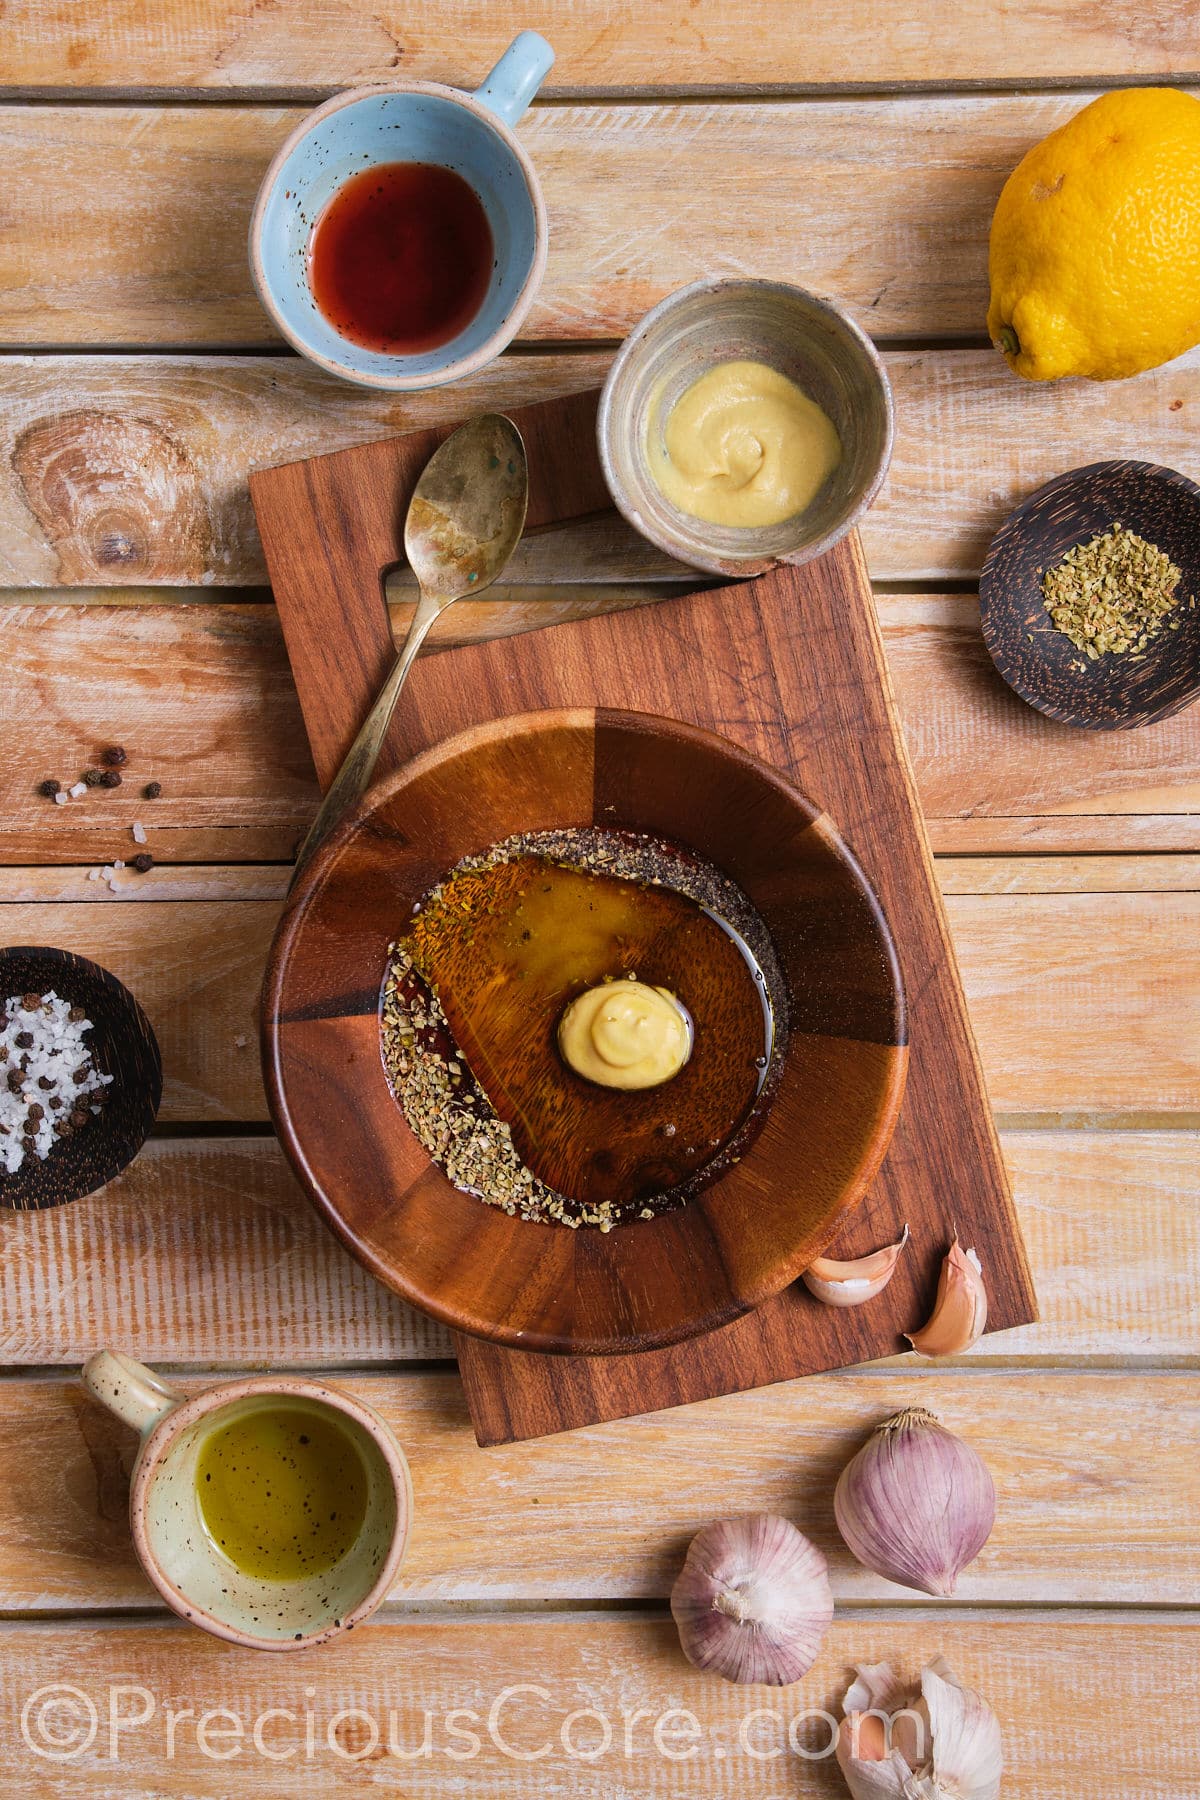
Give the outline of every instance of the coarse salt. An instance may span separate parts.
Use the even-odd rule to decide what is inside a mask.
[[[145,845],[147,842],[147,834],[144,825],[139,821],[135,821],[132,826],[132,835],[135,842],[140,845]]]
[[[69,794],[65,791],[61,789],[53,796],[55,805],[65,805],[69,799]]]
[[[35,1010],[25,1011],[22,995],[8,997],[0,1011],[0,1173],[15,1174],[30,1153],[43,1161],[60,1140],[54,1129],[89,1097],[109,1085],[114,1078],[95,1069],[84,1035],[93,1028],[90,1019],[71,1020],[72,1005],[51,990],[44,994]],[[18,1045],[18,1035],[31,1035],[33,1045]],[[30,1107],[37,1104],[41,1115],[30,1121]],[[18,1076],[18,1092],[13,1092],[8,1078]],[[82,1068],[86,1073],[83,1082],[75,1082],[74,1076]],[[28,1152],[23,1139],[32,1139],[32,1150]]]
[[[87,784],[81,780],[70,786],[69,793],[72,798],[79,798],[86,794],[87,790]]]

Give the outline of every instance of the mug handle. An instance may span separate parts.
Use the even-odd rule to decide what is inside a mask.
[[[165,1416],[183,1402],[184,1396],[164,1382],[147,1367],[123,1353],[103,1348],[90,1358],[82,1372],[83,1385],[92,1396],[124,1422],[145,1437]]]
[[[521,32],[511,43],[475,93],[473,97],[498,116],[506,126],[514,126],[524,113],[554,62],[555,54],[548,42],[537,32],[527,30]]]

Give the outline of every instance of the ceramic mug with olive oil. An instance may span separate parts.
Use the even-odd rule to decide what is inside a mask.
[[[288,1650],[323,1642],[370,1616],[385,1597],[404,1558],[412,1512],[411,1480],[403,1452],[382,1420],[354,1397],[322,1381],[270,1376],[226,1382],[188,1399],[147,1368],[121,1353],[104,1349],[91,1358],[82,1374],[87,1391],[143,1436],[131,1483],[131,1525],[135,1547],[148,1577],[177,1614],[218,1636],[254,1648]]]

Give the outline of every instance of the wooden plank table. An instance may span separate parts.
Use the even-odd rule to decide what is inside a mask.
[[[544,176],[552,230],[548,274],[521,344],[464,388],[397,399],[344,389],[281,349],[252,295],[243,254],[248,208],[265,164],[306,103],[360,79],[477,79],[502,45],[493,10],[434,0],[418,12],[374,1],[98,0],[86,9],[17,0],[0,10],[0,345],[0,942],[54,942],[94,955],[135,987],[162,1038],[167,1083],[159,1129],[137,1164],[105,1193],[55,1213],[0,1218],[0,1794],[247,1795],[338,1794],[370,1782],[413,1797],[734,1794],[749,1800],[843,1791],[831,1762],[811,1753],[850,1664],[888,1656],[910,1669],[940,1649],[1002,1716],[1011,1796],[1048,1800],[1101,1791],[1171,1800],[1200,1793],[1193,1734],[1200,1494],[1200,707],[1137,734],[1072,734],[1025,709],[995,680],[979,640],[976,577],[989,536],[1010,506],[1050,474],[1104,456],[1145,456],[1199,477],[1200,352],[1127,384],[1030,388],[1009,375],[983,337],[987,221],[1004,176],[1025,149],[1102,87],[1130,80],[1200,83],[1200,27],[1190,0],[962,7],[663,0],[637,10],[546,0],[528,17],[560,52],[547,92],[520,129]],[[883,631],[1044,1314],[949,1367],[893,1362],[499,1451],[475,1448],[444,1332],[374,1285],[315,1222],[268,1134],[253,1009],[265,948],[317,792],[246,494],[251,467],[461,414],[594,386],[630,322],[664,292],[704,272],[775,274],[839,295],[883,346],[897,395],[897,456],[864,535]],[[287,1366],[336,1372],[389,1418],[411,1454],[417,1512],[410,1556],[387,1609],[352,1639],[294,1663],[220,1646],[163,1614],[132,1556],[124,1508],[131,1440],[78,1391],[76,1366],[101,1341],[125,1347],[197,1384],[215,1370]],[[812,1675],[782,1697],[701,1678],[681,1660],[664,1604],[687,1537],[718,1513],[762,1508],[787,1512],[827,1550],[839,1616]],[[831,1478],[874,1420],[917,1400],[979,1445],[1000,1490],[997,1531],[952,1601],[935,1605],[866,1573],[838,1543]],[[448,616],[443,642],[517,630],[670,593],[681,572],[609,520],[531,542],[499,591]],[[67,1679],[100,1711],[96,1743],[75,1758],[35,1756],[20,1733],[29,1695]],[[34,793],[43,776],[74,777],[108,741],[126,745],[134,774],[123,789],[56,809]],[[145,822],[157,867],[108,891],[87,869],[132,853],[133,820]],[[230,1708],[246,1737],[206,1737],[183,1712]],[[653,1731],[671,1707],[695,1714],[698,1743]],[[412,604],[402,578],[389,592],[398,631]],[[1185,1724],[1154,1728],[1171,1697]]]

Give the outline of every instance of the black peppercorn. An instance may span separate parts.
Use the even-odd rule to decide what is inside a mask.
[[[49,1077],[44,1075],[38,1078],[38,1085],[41,1090],[46,1091],[51,1090],[54,1084]]]
[[[123,746],[116,745],[108,747],[103,753],[101,760],[107,767],[116,768],[124,765],[127,760],[127,754]]]
[[[70,1123],[73,1129],[78,1130],[82,1128],[88,1121],[88,1115],[82,1109],[77,1109],[70,1114]]]
[[[102,773],[100,785],[108,789],[112,789],[121,785],[121,776],[115,768],[108,768]]]
[[[22,1009],[27,1012],[33,1012],[42,1006],[42,997],[40,993],[29,991],[22,996]]]
[[[40,1103],[34,1102],[28,1108],[27,1118],[30,1123],[35,1124],[44,1117],[44,1109]]]
[[[33,1047],[34,1039],[32,1033],[27,1031],[23,1031],[15,1035],[14,1043],[16,1047],[22,1049],[29,1049]]]
[[[12,1093],[19,1096],[22,1092],[24,1083],[20,1072],[15,1069],[11,1069],[8,1074],[7,1079],[8,1090]]]
[[[51,1095],[48,1103],[51,1110],[56,1111],[61,1110],[63,1103],[62,1099],[57,1095]]]
[[[36,1140],[32,1135],[26,1134],[22,1138],[22,1146],[27,1154],[31,1154],[36,1152]]]
[[[51,799],[61,791],[61,784],[53,778],[47,778],[40,783],[37,790],[40,795]]]
[[[86,1009],[81,1006],[75,1005],[70,1008],[68,1017],[71,1022],[78,1022],[82,1020],[86,1017]]]
[[[99,768],[93,767],[85,770],[81,778],[89,788],[97,787],[104,784],[104,771]]]
[[[133,858],[132,866],[140,873],[147,873],[154,865],[152,856],[147,852],[142,852]]]
[[[77,1085],[82,1085],[87,1079],[88,1070],[86,1066],[82,1066],[73,1072],[72,1080]]]
[[[155,799],[161,796],[162,790],[162,784],[157,781],[151,781],[143,788],[143,797],[147,799]]]

